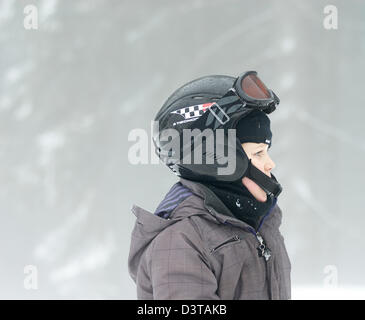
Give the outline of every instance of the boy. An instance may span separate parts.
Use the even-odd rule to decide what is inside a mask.
[[[274,111],[279,102],[277,96],[263,84],[254,71],[249,71],[236,78],[225,76],[210,76],[197,79],[181,87],[172,94],[158,113],[155,119],[159,125],[154,137],[157,154],[180,179],[170,190],[153,214],[135,205],[132,210],[137,219],[133,232],[129,260],[129,271],[137,286],[137,297],[141,299],[291,299],[290,273],[291,265],[279,228],[282,216],[277,200],[282,188],[270,171],[276,166],[268,154],[272,136],[268,114]],[[204,132],[205,139],[184,141],[184,131],[198,129]],[[221,174],[223,154],[232,151],[228,161],[235,164],[233,172]],[[202,147],[202,161],[186,161],[186,150],[194,156],[198,147]],[[161,139],[165,129],[173,129],[178,133],[173,139]],[[229,144],[229,130],[235,130],[235,140]],[[214,138],[214,147],[207,142]],[[224,139],[219,140],[219,129]]]

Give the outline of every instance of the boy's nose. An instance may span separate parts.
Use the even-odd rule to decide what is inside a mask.
[[[273,160],[269,157],[268,156],[268,160],[266,164],[265,165],[265,169],[269,174],[271,170],[275,168],[276,165],[275,164]]]

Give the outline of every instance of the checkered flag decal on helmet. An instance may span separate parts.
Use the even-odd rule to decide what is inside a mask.
[[[215,103],[206,103],[204,104],[196,105],[183,108],[177,110],[170,113],[178,114],[184,117],[185,120],[199,117],[204,114],[205,111]]]

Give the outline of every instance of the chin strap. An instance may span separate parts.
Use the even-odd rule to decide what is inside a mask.
[[[258,169],[251,163],[251,158],[249,161],[247,172],[245,176],[249,178],[259,185],[266,193],[269,196],[273,196],[277,198],[280,194],[282,191],[282,187],[273,174],[271,174],[271,178]]]

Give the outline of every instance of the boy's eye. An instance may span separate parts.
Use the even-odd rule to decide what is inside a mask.
[[[262,153],[262,151],[258,151],[260,152],[255,153],[255,155],[261,155]]]

